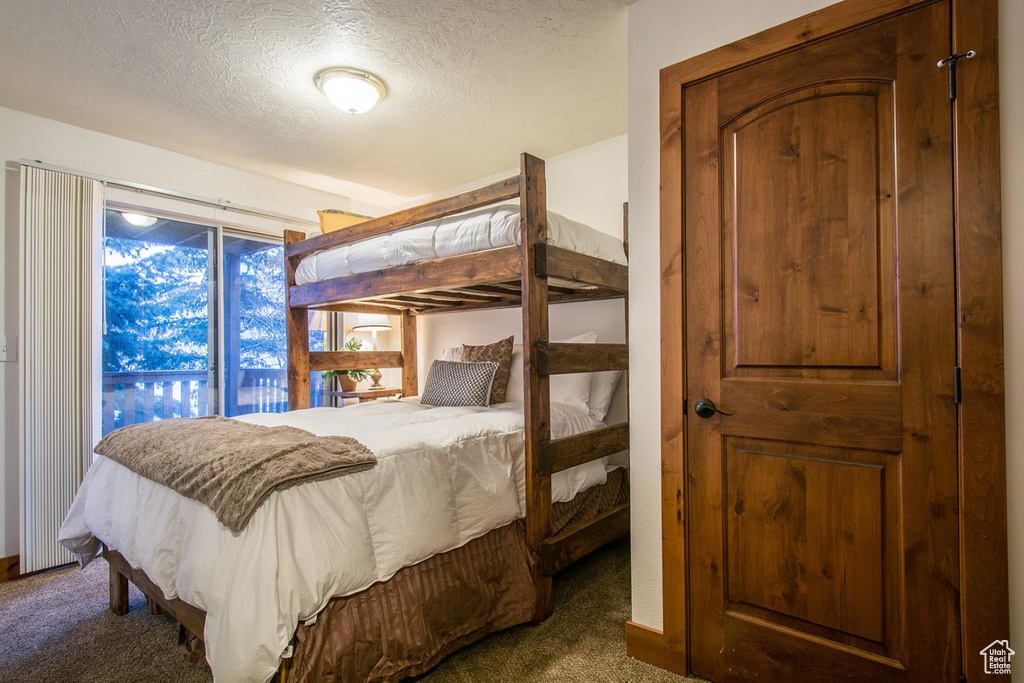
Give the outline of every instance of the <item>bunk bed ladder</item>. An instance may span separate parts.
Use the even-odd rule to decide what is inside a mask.
[[[550,344],[548,320],[548,276],[556,276],[613,288],[628,298],[628,275],[625,267],[596,261],[565,250],[549,247],[547,241],[545,178],[543,161],[524,153],[521,159],[520,181],[522,270],[521,276],[524,352],[526,463],[526,532],[537,596],[534,621],[544,620],[553,610],[552,575],[569,564],[629,531],[629,502],[623,503],[586,522],[572,526],[552,537],[551,476],[557,472],[629,449],[629,423],[614,425],[555,441],[550,438],[550,406],[549,387],[551,375],[628,369],[628,344]],[[624,238],[628,213],[624,205]]]

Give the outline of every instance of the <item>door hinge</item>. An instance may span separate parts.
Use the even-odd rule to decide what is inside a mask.
[[[684,398],[683,401],[682,409],[683,415],[687,415],[687,399]]]
[[[955,404],[960,404],[962,400],[961,368],[957,365],[954,369],[954,376],[953,399]]]
[[[948,67],[949,100],[954,101],[956,98],[956,64],[959,60],[964,58],[968,59],[973,58],[976,54],[974,50],[970,50],[963,54],[959,54],[953,53],[948,57],[938,61],[936,66],[939,68]]]
[[[967,678],[965,674],[961,673],[959,677],[959,683],[967,683]]]

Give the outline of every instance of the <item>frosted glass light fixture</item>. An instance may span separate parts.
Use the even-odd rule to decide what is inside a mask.
[[[153,226],[158,220],[156,217],[130,212],[121,212],[122,218],[128,223],[136,227],[144,228]]]
[[[361,70],[345,67],[331,67],[319,71],[314,78],[315,84],[335,106],[351,114],[363,113],[375,106],[387,94],[387,88],[379,77]]]

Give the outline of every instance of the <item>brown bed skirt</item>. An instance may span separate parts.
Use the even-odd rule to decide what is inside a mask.
[[[449,654],[496,631],[532,620],[536,600],[522,519],[456,548],[399,571],[390,579],[347,597],[332,598],[313,624],[297,627],[293,658],[282,667],[289,672],[286,680],[346,683],[396,681],[428,671]],[[133,570],[115,550],[106,552],[108,562],[145,592],[154,612],[167,611],[181,621],[179,647],[190,661],[206,664],[201,636],[205,612],[179,601],[166,601],[156,586],[139,570]],[[624,469],[609,471],[607,483],[578,494],[572,501],[553,505],[552,534],[595,517],[628,500],[628,479]],[[127,612],[127,586],[122,595],[123,613]],[[112,577],[111,608],[115,608]]]
[[[532,620],[536,602],[525,538],[525,525],[521,520],[491,532],[463,546],[398,571],[393,578],[351,596],[332,599],[312,626],[299,625],[289,680],[347,683],[358,681],[395,681],[424,673],[449,654],[493,632]],[[572,501],[553,506],[553,533],[602,513],[628,500],[628,486],[624,470],[610,471],[607,483],[577,495]]]

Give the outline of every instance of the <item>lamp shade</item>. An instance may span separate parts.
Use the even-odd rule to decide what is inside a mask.
[[[359,314],[356,318],[356,323],[352,328],[353,331],[384,331],[393,329],[387,315],[379,314]]]

